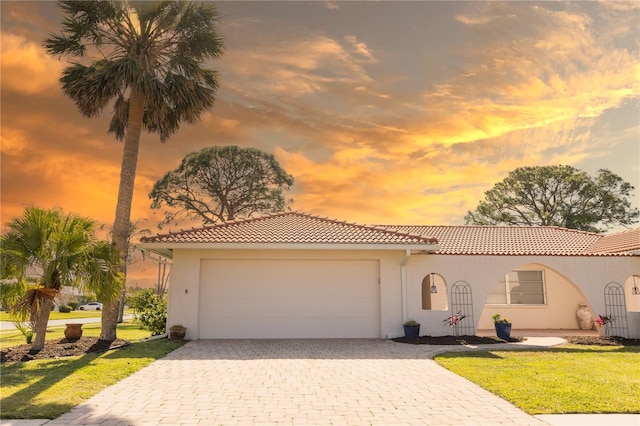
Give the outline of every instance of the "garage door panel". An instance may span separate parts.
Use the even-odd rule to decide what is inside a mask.
[[[377,316],[376,299],[363,299],[345,298],[341,299],[293,298],[264,299],[256,298],[232,299],[217,299],[213,298],[203,303],[209,308],[201,314],[201,318],[211,319],[228,318],[240,319],[245,318],[315,318],[330,317],[353,318],[369,318]],[[239,304],[243,307],[242,312],[238,308]]]
[[[201,338],[213,338],[340,337],[380,337],[379,266],[378,260],[318,260],[246,259],[218,260],[208,259],[201,262],[201,275],[199,315]]]
[[[264,275],[259,282],[249,282],[234,278],[219,277],[216,286],[202,289],[201,297],[230,298],[243,298],[247,297],[264,298],[275,297],[279,295],[285,295],[289,298],[308,297],[320,298],[325,297],[331,297],[339,294],[343,297],[355,297],[378,298],[378,286],[371,284],[376,282],[372,279],[357,279],[345,280],[337,276],[326,278],[316,276],[312,279],[295,279],[291,277],[284,277],[274,282],[265,281]],[[320,286],[317,281],[323,281]]]
[[[271,319],[265,319],[259,324],[248,322],[239,322],[232,319],[219,319],[216,335],[200,338],[231,339],[240,338],[244,339],[285,338],[360,338],[367,337],[372,338],[379,337],[378,333],[370,335],[362,335],[360,331],[370,329],[369,319],[353,320],[350,327],[344,327],[344,322],[340,319],[326,319],[321,322],[316,319],[302,319],[294,321],[283,318],[275,318]],[[268,335],[264,334],[266,330],[270,331]]]
[[[338,274],[343,277],[348,278],[368,277],[372,278],[378,276],[377,262],[373,261],[364,261],[365,263],[359,261],[345,260],[290,260],[256,259],[250,261],[243,259],[232,259],[221,261],[211,259],[202,261],[205,268],[215,264],[215,268],[218,274],[222,276],[226,275],[243,278],[251,278],[258,279],[266,275],[275,275],[281,273],[283,265],[286,265],[287,270],[290,275],[302,276],[309,270],[310,266],[309,262],[313,262],[324,265],[319,269],[311,267],[316,275],[321,276],[330,276]],[[249,265],[249,267],[243,267]]]

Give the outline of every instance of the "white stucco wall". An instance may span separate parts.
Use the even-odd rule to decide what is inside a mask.
[[[413,318],[422,324],[421,334],[434,336],[451,334],[450,328],[441,324],[451,313],[451,304],[449,299],[448,310],[422,310],[422,280],[428,273],[437,273],[446,282],[448,298],[453,283],[460,280],[469,283],[473,292],[474,329],[492,327],[491,316],[495,311],[511,319],[515,329],[578,328],[575,313],[579,303],[587,303],[595,315],[605,312],[603,290],[606,283],[615,282],[623,284],[634,274],[640,274],[640,257],[499,256],[411,255],[406,267],[407,297],[407,318]],[[187,327],[187,339],[198,339],[198,312],[200,265],[202,259],[373,259],[380,261],[380,338],[402,336],[403,311],[402,306],[401,265],[405,251],[339,250],[219,250],[175,249],[169,289],[168,325],[181,324]],[[512,269],[545,266],[548,305],[537,307],[495,307],[484,307],[487,298],[502,277]],[[640,337],[640,312],[629,312],[627,317],[630,337]]]
[[[423,277],[430,273],[437,273],[446,281],[448,296],[451,297],[451,285],[460,280],[469,283],[473,292],[473,308],[476,330],[493,328],[491,317],[494,313],[499,313],[513,322],[514,329],[578,329],[576,311],[580,303],[587,303],[595,315],[605,312],[603,291],[606,283],[617,282],[623,285],[628,278],[640,271],[640,257],[579,257],[557,256],[463,256],[429,255],[412,257],[408,265],[409,301],[409,315],[422,324],[421,334],[438,335],[450,334],[448,327],[442,325],[442,321],[451,315],[451,302],[448,311],[426,311],[421,309],[421,285]],[[496,285],[510,270],[527,268],[536,269],[544,268],[546,277],[547,304],[543,306],[525,306],[485,305],[486,300]],[[627,316],[630,336],[637,336],[640,332],[640,320],[632,311]]]

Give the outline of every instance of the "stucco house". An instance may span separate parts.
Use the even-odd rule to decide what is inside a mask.
[[[482,329],[492,329],[491,315],[498,313],[512,321],[514,330],[574,330],[579,328],[576,311],[584,303],[594,316],[600,314],[613,316],[611,334],[640,338],[640,293],[640,249],[640,228],[609,235],[603,235],[554,227],[364,225],[328,219],[297,212],[288,212],[274,215],[142,238],[140,248],[172,260],[168,315],[168,325],[179,324],[186,326],[188,339],[253,338],[392,338],[403,334],[402,324],[409,318],[421,322],[421,335],[471,335]],[[446,319],[459,312],[467,317],[454,327],[448,326]]]

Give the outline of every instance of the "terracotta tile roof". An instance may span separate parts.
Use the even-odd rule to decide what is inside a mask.
[[[538,226],[415,226],[379,225],[386,229],[409,233],[435,237],[441,248],[436,254],[463,255],[531,255],[560,256],[597,256],[632,255],[627,251],[630,245],[615,245],[613,242],[626,241],[640,234],[640,230],[629,231],[628,238],[614,238],[616,235],[606,236],[599,234],[556,227]],[[610,240],[613,244],[601,244],[606,240]],[[602,250],[596,251],[592,248],[601,246]],[[612,251],[614,247],[621,250]]]
[[[640,228],[636,228],[609,235],[604,236],[595,242],[589,247],[587,248],[586,252],[591,253],[615,253],[640,251]]]
[[[296,212],[290,212],[232,222],[211,226],[141,238],[141,243],[202,243],[291,244],[328,244],[351,245],[374,245],[378,244],[393,245],[432,245],[437,243],[436,239],[420,235],[412,235],[408,233],[324,218]]]
[[[294,244],[347,245],[437,245],[441,248],[436,254],[455,255],[513,255],[518,256],[531,255],[554,256],[628,256],[640,249],[640,228],[609,235],[605,235],[556,227],[534,226],[423,226],[401,225],[363,225],[330,219],[297,212],[288,212],[211,226],[141,238],[141,243],[187,244],[191,243],[214,244]]]

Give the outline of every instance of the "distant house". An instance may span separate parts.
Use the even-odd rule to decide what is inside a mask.
[[[570,330],[579,328],[576,312],[580,304],[586,304],[594,316],[608,314],[614,318],[611,333],[627,337],[640,337],[640,296],[633,293],[640,285],[640,228],[611,235],[603,235],[554,227],[464,226],[414,226],[364,225],[328,219],[296,212],[291,212],[143,238],[139,246],[173,261],[169,292],[169,323],[186,325],[189,339],[250,338],[389,338],[402,335],[402,323],[410,318],[422,323],[422,335],[474,334],[480,329],[492,329],[491,315],[498,313],[512,321],[514,330]],[[446,319],[459,312],[467,317],[453,328],[446,324]]]
[[[68,305],[72,301],[77,301],[85,295],[82,290],[76,287],[70,286],[62,286],[60,291],[56,297],[56,302],[60,305]]]

